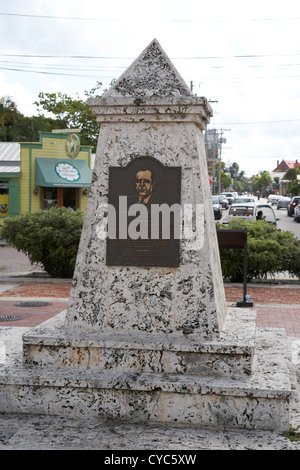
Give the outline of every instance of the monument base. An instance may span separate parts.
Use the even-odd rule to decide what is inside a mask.
[[[71,416],[78,417],[100,417],[152,422],[188,423],[192,425],[280,431],[289,430],[289,404],[292,392],[286,334],[283,329],[255,329],[255,311],[247,309],[229,309],[225,326],[219,341],[197,342],[197,338],[182,337],[180,342],[164,337],[142,342],[142,337],[107,337],[71,338],[63,335],[63,328],[37,328],[24,335],[24,363],[18,367],[14,366],[0,368],[0,412]],[[91,359],[90,366],[85,366],[88,355]],[[103,361],[94,357],[105,359],[105,369]]]
[[[228,314],[220,337],[209,340],[200,339],[197,335],[185,335],[150,333],[135,330],[92,333],[84,332],[79,329],[74,333],[66,333],[64,329],[48,330],[34,329],[23,337],[23,362],[25,366],[53,368],[72,368],[134,372],[143,372],[177,374],[184,374],[233,377],[249,376],[251,374],[255,339],[256,317],[255,311],[243,310],[232,308]]]
[[[253,308],[254,305],[252,301],[248,301],[240,300],[241,301],[237,301],[237,307],[248,308]]]

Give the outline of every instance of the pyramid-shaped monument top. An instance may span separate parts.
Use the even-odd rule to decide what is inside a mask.
[[[191,91],[174,66],[156,39],[154,39],[149,45],[119,78],[103,96],[103,98],[114,97],[150,97],[154,96],[158,98],[188,96],[192,96]]]

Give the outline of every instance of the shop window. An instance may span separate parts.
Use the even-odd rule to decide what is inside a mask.
[[[53,207],[58,207],[58,194],[57,196],[58,189],[56,188],[43,188],[43,200],[42,209],[44,210],[48,210],[52,208]]]
[[[4,180],[0,180],[0,216],[7,216],[9,211],[9,182]]]
[[[63,206],[71,209],[75,211],[78,207],[78,189],[76,188],[62,188],[63,192],[63,200],[62,202]]]
[[[69,208],[73,210],[77,210],[79,206],[79,192],[78,188],[59,188],[44,187],[42,190],[42,210],[48,210],[54,207],[59,207],[57,208],[65,207]]]

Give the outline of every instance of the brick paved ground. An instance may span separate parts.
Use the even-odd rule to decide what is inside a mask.
[[[3,297],[45,297],[68,298],[70,294],[72,280],[59,280],[59,279],[43,281],[39,279],[39,281],[23,280],[14,282],[18,285],[13,288],[0,294],[0,298]],[[300,305],[300,285],[290,285],[283,287],[276,285],[257,285],[253,287],[247,287],[247,294],[249,294],[252,301],[257,304],[273,304]],[[228,302],[235,302],[243,298],[243,286],[231,286],[227,284],[225,287],[226,298]],[[11,285],[13,281],[7,281],[0,283],[3,285]]]
[[[3,287],[6,285],[10,289],[0,293],[0,315],[20,315],[24,317],[24,320],[5,322],[0,322],[0,326],[35,326],[62,311],[66,309],[71,287],[71,280],[44,280],[40,279],[36,280],[14,280],[0,282]],[[262,327],[279,327],[285,328],[288,336],[296,337],[300,337],[300,285],[287,285],[283,286],[277,285],[248,285],[247,292],[254,303],[254,307],[257,312],[257,326]],[[17,307],[13,304],[19,303],[12,299],[24,299],[26,298],[44,298],[51,302],[52,306],[42,307],[30,307],[32,308]],[[234,305],[238,300],[242,300],[243,296],[243,287],[234,285],[233,286],[226,284],[225,287],[226,298],[229,303]]]
[[[300,285],[287,285],[283,287],[276,285],[259,285],[252,287],[247,286],[247,294],[249,294],[252,301],[257,304],[281,304],[300,305]],[[231,286],[225,285],[226,298],[228,302],[234,302],[243,298],[243,288],[240,286]]]
[[[266,307],[256,307],[257,313],[257,327],[266,327],[285,328],[287,335],[291,337],[300,337],[300,306],[295,306],[293,307],[284,305],[280,306],[276,306]]]
[[[70,294],[71,286],[71,280],[61,280],[53,280],[49,282],[35,281],[25,281],[17,282],[18,285],[8,291],[5,291],[0,294],[0,298],[3,297],[39,297],[68,298]],[[10,282],[6,282],[7,285],[12,284],[11,280]],[[2,285],[6,285],[3,282]]]
[[[0,301],[0,327],[10,326],[11,327],[34,327],[51,318],[61,312],[67,308],[67,302],[47,302],[50,304],[48,306],[38,307],[39,306],[24,307],[18,306],[22,302],[18,301],[9,302],[5,301]],[[9,319],[9,321],[2,321],[5,319]],[[22,319],[18,319],[19,317],[23,317]]]

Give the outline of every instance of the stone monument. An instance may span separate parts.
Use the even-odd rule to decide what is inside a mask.
[[[193,95],[157,41],[153,41],[100,99],[91,99],[90,104],[100,124],[100,131],[92,183],[77,260],[70,299],[64,322],[53,326],[34,329],[23,337],[23,364],[19,370],[0,372],[0,410],[46,414],[70,414],[80,416],[98,416],[139,421],[185,423],[255,429],[283,430],[289,427],[289,399],[291,391],[284,330],[257,330],[254,309],[232,308],[226,304],[209,183],[203,135],[212,113],[207,100]],[[165,236],[164,217],[171,219],[169,236]]]

